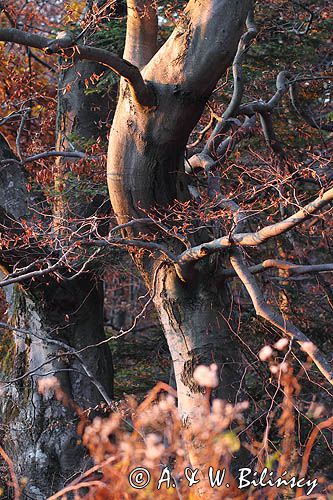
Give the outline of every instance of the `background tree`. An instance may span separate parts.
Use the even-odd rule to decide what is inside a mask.
[[[2,264],[7,275],[5,282],[9,307],[7,318],[14,336],[4,369],[6,375],[18,382],[7,387],[3,407],[6,449],[14,459],[19,476],[29,478],[25,494],[42,499],[51,492],[63,486],[65,480],[85,466],[84,449],[79,447],[76,431],[77,415],[52,399],[46,406],[38,392],[37,378],[26,373],[45,374],[58,371],[65,393],[84,409],[94,407],[104,400],[109,404],[113,393],[113,373],[111,353],[107,346],[86,350],[80,355],[70,356],[70,350],[76,351],[104,340],[104,295],[102,282],[89,264],[83,274],[80,269],[87,259],[75,259],[78,267],[63,279],[55,275],[45,277],[44,267],[60,268],[70,232],[77,230],[81,220],[109,208],[102,190],[93,187],[86,189],[88,178],[80,185],[77,180],[80,175],[84,177],[84,165],[69,164],[67,155],[77,162],[97,141],[106,142],[106,121],[112,119],[117,82],[109,83],[110,88],[100,92],[88,92],[92,82],[97,81],[106,72],[97,63],[85,61],[69,64],[60,59],[56,67],[39,58],[29,49],[13,57],[13,47],[6,47],[2,50],[7,62],[4,71],[15,76],[17,87],[7,84],[11,93],[7,108],[7,124],[19,120],[20,126],[14,142],[17,156],[13,155],[8,144],[2,139],[1,196],[1,219],[3,227],[7,227],[9,239],[16,237],[16,252],[2,244]],[[78,5],[78,12],[61,12],[65,5],[37,6],[32,16],[29,4],[22,11],[16,2],[4,7],[3,15],[11,25],[35,26],[37,30],[54,32],[69,18],[73,29],[85,31],[84,37],[90,37],[92,43],[109,44],[106,36],[96,37],[88,27],[92,15],[102,17],[98,8],[91,14],[87,10],[81,21],[88,24],[80,27],[75,19],[82,11],[82,6]],[[96,145],[94,155],[97,166],[94,173],[96,179],[101,149]],[[23,285],[15,284],[30,269],[31,277]],[[110,46],[120,48],[121,38],[118,33],[118,41],[113,39]],[[41,158],[29,159],[36,151],[41,154]],[[47,129],[43,135],[37,132],[43,126]],[[35,176],[33,183],[27,182],[31,174]],[[23,65],[27,59],[29,64],[25,71]],[[89,183],[96,182],[90,174]],[[8,82],[8,76],[4,74],[3,81]]]

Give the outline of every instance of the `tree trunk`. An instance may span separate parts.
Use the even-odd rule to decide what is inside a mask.
[[[69,286],[65,283],[51,283],[24,290],[18,286],[7,288],[7,299],[10,303],[9,316],[9,324],[22,330],[17,331],[13,330],[11,352],[11,357],[7,356],[7,366],[2,366],[2,372],[6,373],[5,380],[18,380],[8,386],[1,398],[1,412],[5,432],[3,445],[14,463],[19,479],[27,478],[27,485],[24,491],[27,498],[44,499],[62,487],[71,478],[85,468],[88,459],[76,433],[78,417],[71,408],[65,407],[50,394],[44,399],[38,391],[38,380],[48,375],[56,374],[63,391],[83,409],[92,408],[103,401],[103,397],[92,381],[97,381],[97,385],[102,386],[106,394],[111,398],[113,378],[111,354],[107,345],[86,350],[80,355],[84,366],[75,356],[58,356],[66,352],[58,342],[79,349],[104,340],[103,313],[103,296],[102,287],[99,282],[79,278]],[[85,369],[90,374],[88,379]]]
[[[160,210],[170,211],[175,200],[182,201],[189,199],[184,166],[185,147],[191,132],[201,115],[206,102],[218,81],[233,60],[251,2],[246,0],[239,2],[228,0],[208,0],[203,13],[201,2],[190,0],[173,33],[167,41],[142,69],[142,75],[155,96],[156,105],[147,109],[134,100],[126,83],[122,81],[119,100],[110,136],[108,158],[108,183],[111,202],[119,223],[124,223],[133,218],[143,217],[154,207],[158,206]],[[152,257],[134,256],[137,266],[152,294],[170,349],[174,364],[180,411],[184,418],[191,417],[205,398],[194,382],[192,376],[194,367],[201,363],[209,364],[215,361],[219,366],[220,380],[219,395],[224,399],[233,400],[239,381],[238,371],[233,363],[240,359],[237,344],[223,317],[230,317],[229,296],[225,288],[217,289],[211,264],[208,259],[201,270],[194,270],[195,278],[183,284],[177,276],[173,265],[166,262],[158,268],[162,255],[157,253]],[[143,38],[148,43],[152,31],[137,19],[136,31],[132,32],[129,24],[124,58],[141,67],[142,61],[138,58],[136,43]],[[165,238],[162,232],[142,226],[124,229],[124,236],[138,236],[141,231],[154,236],[154,240],[164,242],[172,252],[179,252],[179,241]],[[150,16],[152,25],[155,20]]]
[[[226,288],[217,289],[211,264],[207,261],[202,272],[195,272],[195,279],[183,284],[177,276],[173,265],[156,270],[161,257],[150,258],[134,255],[135,262],[154,298],[154,302],[164,330],[174,364],[179,406],[182,417],[186,419],[194,414],[206,398],[194,382],[192,377],[193,369],[200,363],[209,364],[216,362],[219,366],[220,379],[219,396],[232,401],[239,382],[239,374],[234,362],[240,359],[236,341],[223,318],[230,316],[230,298]],[[109,149],[109,165],[108,178],[111,202],[120,223],[126,223],[130,217],[137,218],[142,217],[141,207],[148,210],[154,206],[166,207],[176,199],[187,200],[187,190],[185,176],[180,172],[183,166],[184,148],[194,120],[202,111],[201,105],[185,104],[172,95],[163,96],[168,104],[162,101],[161,106],[157,111],[147,113],[134,110],[129,97],[123,89],[123,99],[118,106],[111,134]],[[124,235],[130,237],[144,230],[149,234],[149,229],[141,226],[136,229],[124,229]],[[170,137],[176,122],[180,126],[176,136]],[[171,242],[172,249],[179,249],[179,243]],[[125,107],[128,115],[127,121],[121,118],[124,114]],[[153,284],[155,271],[157,284]]]
[[[57,342],[61,341],[76,350],[105,340],[104,327],[104,296],[102,284],[96,277],[96,272],[91,267],[74,280],[59,282],[52,279],[13,288],[8,300],[10,307],[10,324],[25,330],[32,331],[32,335],[13,334],[14,349],[12,358],[8,360],[7,378],[18,378],[30,371],[34,374],[19,381],[9,387],[2,402],[2,411],[5,423],[4,445],[15,466],[19,478],[27,477],[26,493],[36,500],[43,499],[63,487],[68,479],[84,469],[89,459],[80,443],[76,431],[78,419],[74,412],[50,396],[46,402],[38,392],[37,379],[45,374],[56,375],[66,396],[75,401],[82,409],[93,408],[105,399],[109,402],[113,395],[113,369],[111,351],[107,345],[89,349],[80,354],[84,367],[79,359],[73,355],[57,357],[62,348]],[[73,66],[64,68],[59,74],[56,149],[66,151],[74,145],[76,149],[83,151],[99,138],[106,140],[107,129],[106,124],[112,120],[117,89],[117,83],[102,96],[97,92],[87,92],[85,82],[89,82],[92,76],[106,71],[104,66],[88,61],[74,61]],[[52,207],[55,218],[54,228],[60,238],[66,239],[77,227],[69,222],[73,218],[83,220],[94,213],[107,213],[111,209],[102,185],[100,190],[87,190],[85,182],[76,181],[71,174],[67,161],[60,158],[56,161],[58,174],[55,180],[55,188],[70,182],[69,189],[60,190]],[[99,232],[109,231],[105,221]],[[75,182],[75,195],[73,195],[73,182]]]
[[[78,419],[74,413],[52,398],[47,401],[43,400],[37,389],[37,378],[43,374],[56,375],[65,394],[74,400],[83,409],[94,407],[105,400],[87,375],[76,357],[68,356],[51,361],[31,375],[10,386],[2,396],[0,410],[4,428],[3,446],[15,465],[15,469],[20,479],[26,477],[27,482],[26,493],[36,500],[43,499],[63,486],[70,477],[84,468],[87,460],[84,448],[79,445],[76,430]],[[76,349],[105,340],[103,307],[104,299],[102,286],[95,276],[95,272],[91,270],[70,281],[58,282],[53,278],[28,283],[23,286],[11,287],[12,293],[6,287],[8,303],[10,307],[9,321],[14,326],[29,331],[36,335],[22,335],[18,332],[13,334],[12,355],[6,357],[6,366],[0,367],[4,380],[16,378],[32,371],[59,353],[61,347],[54,342],[59,340]],[[101,116],[103,120],[110,111],[109,99],[103,102],[99,96],[85,96],[84,83],[78,80],[76,69],[68,71],[62,78],[62,82],[74,81],[73,91],[63,96],[64,101],[60,103],[58,139],[60,149],[65,146],[60,140],[60,135],[74,132],[78,138],[97,137],[101,131],[98,125],[97,111],[88,113],[98,100],[102,109]],[[0,174],[0,213],[5,225],[22,218],[30,219],[29,205],[33,203],[26,189],[26,176],[23,168],[10,164]],[[81,355],[88,372],[95,378],[95,383],[102,386],[108,399],[112,397],[113,371],[111,352],[105,344],[99,348],[89,349]],[[83,192],[73,200],[66,200],[66,207],[83,219],[98,209],[102,203],[105,208],[104,196],[97,195],[88,201]],[[97,70],[96,65],[87,63],[85,68],[82,63],[80,69],[87,79]],[[5,140],[0,141],[1,155],[5,158],[14,158]],[[3,263],[5,273],[12,268],[16,258],[13,252]],[[24,255],[25,261],[29,263],[29,255]],[[36,259],[32,251],[31,259]]]
[[[218,370],[219,386],[213,393],[213,397],[220,397],[232,403],[236,402],[240,394],[241,358],[237,342],[232,333],[228,321],[231,311],[231,305],[229,292],[227,288],[223,286],[218,289],[209,275],[199,275],[191,285],[183,283],[177,276],[172,266],[166,265],[159,271],[158,275],[154,302],[167,339],[173,363],[177,387],[178,403],[179,410],[184,422],[190,421],[201,413],[207,411],[207,405],[210,399],[207,390],[197,384],[193,378],[193,373],[196,367],[202,364],[208,366],[213,363],[217,364]]]

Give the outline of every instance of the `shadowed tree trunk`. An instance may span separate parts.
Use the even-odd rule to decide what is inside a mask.
[[[7,387],[1,405],[1,412],[3,416],[4,438],[3,445],[15,465],[18,478],[26,478],[27,485],[24,491],[28,498],[43,499],[64,486],[66,482],[86,467],[88,459],[76,433],[78,418],[72,409],[66,407],[50,395],[44,400],[38,392],[37,379],[47,375],[56,375],[65,394],[76,402],[82,409],[93,408],[101,402],[109,402],[113,395],[113,367],[111,353],[107,345],[86,350],[80,355],[80,359],[73,355],[58,356],[67,352],[66,348],[77,350],[104,340],[104,298],[103,285],[93,268],[72,280],[59,281],[52,277],[37,279],[30,283],[6,287],[6,295],[9,306],[8,323],[19,330],[9,330],[12,334],[12,354],[1,369],[4,380],[19,379]],[[73,142],[77,150],[84,149],[86,143],[94,141],[100,136],[106,140],[106,122],[112,120],[114,98],[117,92],[117,84],[113,88],[113,96],[86,92],[85,80],[106,70],[97,63],[86,61],[76,61],[72,67],[62,70],[59,81],[59,87],[56,149],[66,151]],[[69,223],[70,217],[84,218],[97,212],[109,210],[110,204],[103,193],[90,194],[81,190],[78,182],[74,198],[72,190],[68,196],[66,189],[60,194],[53,208],[56,222],[60,220],[59,238],[66,237],[71,230]],[[18,165],[8,164],[1,178],[0,208],[7,225],[9,219],[19,220],[23,217],[29,220],[31,213],[29,208],[34,202],[27,192],[25,173]],[[56,160],[58,165],[58,177],[55,184],[60,181],[66,185],[67,162]],[[2,264],[5,275],[10,271],[15,262],[6,260]],[[3,158],[13,158],[12,154],[4,140],[3,145]],[[68,84],[69,91],[62,92]],[[29,255],[25,262],[29,264]],[[31,372],[31,376],[24,375]]]
[[[76,431],[78,416],[69,408],[65,408],[50,395],[46,402],[38,392],[37,379],[47,375],[57,375],[66,395],[72,399],[83,409],[93,407],[113,396],[113,373],[111,353],[107,345],[83,351],[79,358],[70,354],[69,350],[77,350],[104,340],[104,299],[102,283],[92,273],[80,275],[75,280],[58,282],[54,277],[41,278],[25,284],[14,284],[5,287],[6,297],[9,306],[7,319],[10,329],[1,328],[1,335],[11,336],[10,351],[1,367],[2,380],[15,381],[4,388],[1,400],[2,429],[4,433],[3,445],[15,464],[18,477],[27,479],[26,493],[36,499],[43,499],[64,485],[67,480],[85,467],[86,459],[83,447],[79,446]],[[26,180],[24,172],[18,165],[8,163],[1,173],[1,224],[8,228],[8,224],[30,216],[29,207],[33,201],[26,189]],[[3,248],[4,254],[1,259],[2,275],[8,274],[15,262],[29,262],[29,256],[6,252]],[[10,158],[10,149],[2,139],[2,158]]]
[[[60,285],[51,281],[48,287],[44,283],[24,289],[21,285],[13,285],[7,292],[7,299],[10,305],[8,323],[19,330],[13,330],[12,345],[12,355],[7,361],[7,367],[2,367],[6,373],[5,380],[15,380],[7,389],[1,401],[2,424],[5,430],[3,445],[9,455],[13,459],[18,477],[27,479],[27,485],[24,491],[29,498],[44,499],[52,493],[60,488],[72,477],[84,469],[87,464],[87,458],[76,432],[78,417],[72,410],[56,400],[52,393],[44,398],[38,391],[38,381],[45,376],[56,375],[65,394],[74,401],[83,409],[93,407],[103,401],[103,397],[94,383],[101,385],[108,396],[112,397],[112,361],[110,352],[107,347],[87,349],[80,356],[80,360],[69,354],[62,346],[69,346],[79,349],[104,340],[103,315],[103,296],[101,283],[78,278],[76,282]]]

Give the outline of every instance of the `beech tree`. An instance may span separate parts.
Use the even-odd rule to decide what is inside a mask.
[[[276,109],[287,99],[298,118],[322,133],[333,130],[325,113],[304,109],[298,94],[299,78],[288,69],[277,72],[275,93],[249,101],[243,71],[245,58],[257,35],[253,2],[249,0],[190,0],[178,11],[176,26],[164,44],[158,38],[158,5],[154,2],[143,0],[127,0],[127,18],[125,46],[122,58],[110,50],[86,43],[82,34],[61,31],[55,40],[13,27],[0,29],[0,41],[15,43],[61,57],[69,63],[74,61],[82,79],[88,61],[106,66],[121,77],[117,104],[110,133],[107,160],[107,179],[111,204],[117,224],[103,234],[101,230],[83,231],[84,224],[54,261],[57,268],[66,262],[66,251],[75,252],[77,248],[94,249],[127,248],[150,293],[168,344],[173,364],[179,410],[185,425],[190,425],[209,397],[216,395],[232,403],[239,399],[244,375],[243,348],[235,334],[238,314],[234,305],[231,281],[236,278],[250,297],[255,313],[290,341],[290,347],[298,356],[301,351],[312,360],[324,382],[333,383],[332,366],[315,339],[307,335],[282,311],[266,298],[256,275],[277,268],[281,279],[333,271],[332,262],[302,263],[299,255],[276,253],[274,246],[285,234],[292,253],[296,250],[293,231],[305,227],[314,244],[311,226],[303,226],[309,221],[326,221],[329,228],[329,213],[333,190],[324,162],[319,157],[311,164],[314,174],[310,190],[304,182],[304,172],[294,167],[276,133],[274,124]],[[251,193],[241,193],[240,174],[234,173],[237,187],[232,190],[225,174],[231,160],[236,173],[238,167],[236,154],[239,144],[262,134],[270,156],[262,173],[247,165]],[[196,129],[199,120],[206,116],[207,104],[218,84],[231,67],[233,75],[233,91],[231,99],[220,116],[210,108],[210,118],[202,130]],[[10,212],[4,200],[2,204],[3,217],[14,221],[25,216],[27,195],[22,170],[13,167],[16,199],[8,183],[7,192],[17,205]],[[193,378],[194,369],[201,364],[218,366],[219,384],[212,394],[201,388]],[[79,325],[78,343],[73,345],[74,350],[97,342],[96,333],[85,321]],[[13,259],[17,258],[15,249],[11,254],[5,249],[2,257],[9,274],[6,279],[16,279]],[[81,114],[74,126],[94,135],[90,112]],[[80,151],[68,151],[68,144],[60,138],[58,151],[54,153],[80,157]],[[49,265],[34,272],[47,276],[56,269]],[[72,88],[68,99],[84,99],[83,94]],[[90,277],[84,274],[75,281],[80,290]],[[29,278],[27,266],[19,277],[19,281]],[[101,371],[94,366],[93,377],[101,380]],[[262,250],[266,246],[269,256],[261,262]],[[30,311],[28,323],[29,330],[34,329]],[[96,350],[103,359],[105,372],[106,354]],[[197,137],[193,144],[189,140],[194,131]],[[60,372],[56,364],[47,370]],[[293,183],[300,182],[297,195]],[[56,283],[62,293],[64,285]],[[66,210],[64,199],[60,210]],[[78,294],[78,304],[84,298]],[[243,163],[251,162],[248,155]],[[69,294],[77,293],[70,287]],[[89,321],[95,321],[90,313]]]

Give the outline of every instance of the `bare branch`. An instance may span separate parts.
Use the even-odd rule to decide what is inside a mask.
[[[155,102],[155,97],[153,91],[146,85],[138,68],[129,62],[115,54],[104,49],[83,45],[76,45],[74,39],[70,36],[62,36],[53,40],[13,28],[7,29],[0,29],[0,41],[11,42],[30,47],[36,48],[42,50],[48,54],[63,54],[67,57],[74,57],[78,59],[96,61],[108,67],[126,80],[136,101],[142,106],[149,107],[154,106]]]
[[[314,16],[313,12],[300,2],[293,2],[297,5],[308,13],[309,13],[309,18],[305,21],[300,22],[299,26],[297,28],[293,27],[294,28],[287,30],[290,32],[300,36],[306,35],[310,31]]]
[[[230,247],[234,245],[247,246],[258,246],[271,238],[276,237],[288,231],[306,221],[310,216],[318,211],[333,200],[333,188],[332,188],[308,204],[293,215],[281,221],[263,228],[255,232],[233,234],[216,239],[206,243],[201,244],[186,251],[179,255],[178,262],[180,266],[197,261],[211,254],[224,248]]]
[[[247,269],[253,274],[257,274],[273,268],[280,269],[288,271],[288,276],[300,275],[312,273],[333,272],[333,263],[310,265],[298,265],[291,262],[273,259],[267,259],[261,263],[250,267]],[[236,277],[237,273],[231,269],[223,269],[219,274],[219,276],[224,277]]]
[[[1,160],[0,165],[7,165],[10,163],[15,163],[21,165],[42,159],[50,157],[56,157],[75,158],[84,159],[94,158],[88,156],[84,153],[79,151],[46,151],[48,152],[39,153],[35,155],[25,158],[21,158],[21,161],[13,158],[9,159]]]
[[[70,277],[63,278],[67,280],[72,280],[85,271],[88,265],[96,256],[99,251],[104,247],[132,247],[145,249],[152,252],[157,252],[163,255],[170,261],[177,265],[176,256],[169,251],[165,245],[141,239],[126,240],[128,239],[114,237],[114,233],[128,227],[144,225],[156,225],[167,231],[167,229],[162,227],[161,223],[150,218],[144,218],[140,219],[135,219],[124,224],[117,225],[110,230],[107,238],[101,239],[96,228],[89,232],[92,235],[97,235],[98,239],[82,237],[74,241],[62,255],[52,264],[48,258],[44,258],[28,265],[21,269],[17,269],[12,273],[7,275],[0,283],[0,288],[16,283],[22,283],[27,280],[39,278],[55,272],[63,266],[71,269],[70,264],[66,260],[70,253],[75,251],[75,249],[81,246],[88,247],[97,247],[97,251],[90,255],[81,267],[75,274]],[[37,267],[46,263],[46,267],[42,268]],[[171,236],[178,238],[176,234]],[[56,258],[52,256],[53,261]]]
[[[284,158],[284,152],[281,143],[277,137],[275,133],[272,118],[270,112],[261,112],[259,115],[261,124],[266,142],[276,156],[280,163]]]
[[[239,106],[239,114],[247,114],[247,115],[255,113],[266,114],[273,110],[281,100],[289,88],[289,90],[291,103],[298,115],[310,126],[319,130],[333,131],[333,123],[322,123],[320,118],[315,118],[310,111],[306,109],[300,104],[297,93],[297,82],[303,80],[293,79],[288,71],[282,71],[277,75],[276,85],[277,89],[276,92],[270,100],[266,102],[259,100]]]
[[[84,59],[98,62],[108,67],[120,76],[122,76],[127,82],[135,99],[141,106],[148,107],[153,107],[156,103],[155,95],[151,88],[144,81],[139,69],[124,59],[115,54],[103,49],[88,46],[78,45],[76,49],[79,59]]]
[[[202,168],[206,171],[213,171],[216,167],[221,167],[227,156],[227,154],[231,154],[234,150],[237,144],[243,139],[251,134],[255,125],[255,114],[250,117],[246,117],[243,124],[238,120],[233,119],[233,123],[238,124],[238,129],[223,140],[219,140],[219,145],[216,151],[214,151],[215,161],[210,153],[203,152],[192,156],[187,163],[191,166],[186,168],[187,173],[191,173],[191,169]],[[228,123],[231,123],[230,118]]]
[[[29,55],[37,62],[50,70],[51,72],[56,73],[56,69],[45,61],[37,56],[29,47],[28,50],[28,55]]]
[[[31,162],[50,157],[57,157],[74,158],[78,158],[80,159],[87,158],[87,155],[85,153],[78,151],[59,151],[53,150],[55,151],[48,151],[36,154],[32,156],[28,157],[24,159],[24,163],[26,163]]]
[[[257,32],[253,14],[253,4],[249,11],[246,21],[247,31],[242,36],[239,42],[237,51],[232,66],[234,87],[233,88],[233,94],[230,102],[226,110],[222,115],[222,119],[216,126],[211,136],[207,142],[203,151],[204,154],[212,154],[218,147],[222,140],[223,135],[222,135],[226,128],[226,121],[237,113],[242,100],[244,89],[244,82],[242,66],[245,58],[245,56],[249,49],[253,40],[256,36]]]
[[[30,109],[31,108],[24,108],[17,112],[13,112],[8,115],[0,120],[0,126],[4,125],[5,124],[10,121],[14,120],[18,118],[22,119],[22,114]]]
[[[306,123],[310,126],[317,129],[332,132],[333,130],[333,123],[322,123],[321,119],[319,118],[316,119],[310,111],[302,106],[298,98],[297,92],[296,81],[289,86],[290,96],[291,102],[293,107],[299,116],[303,118]]]
[[[281,71],[278,75],[276,79],[276,91],[269,101],[265,101],[261,100],[248,103],[240,106],[238,114],[242,114],[251,115],[255,113],[266,113],[272,111],[277,105],[288,90],[291,76],[288,71]]]
[[[22,162],[23,158],[21,152],[20,145],[20,141],[21,137],[24,127],[28,114],[31,111],[30,108],[28,108],[22,113],[20,125],[17,133],[16,140],[16,151],[19,158]]]
[[[308,337],[289,321],[284,319],[281,315],[265,302],[260,289],[253,276],[243,261],[240,251],[235,249],[230,259],[232,266],[245,287],[250,296],[257,315],[265,319],[282,331],[286,335],[293,340],[296,340],[303,350],[314,362],[318,368],[328,381],[333,385],[333,370],[326,358]]]
[[[31,47],[43,50],[48,46],[49,40],[39,35],[22,31],[14,28],[6,28],[4,29],[0,29],[0,41],[15,43],[25,46]]]
[[[96,387],[103,398],[110,407],[112,401],[109,397],[103,386],[94,376],[84,362],[81,354],[81,350],[79,351],[59,340],[39,336],[39,335],[29,330],[21,329],[6,323],[0,322],[0,329],[10,329],[14,331],[19,335],[27,335],[35,337],[43,342],[55,345],[64,350],[67,356],[70,354],[76,357],[80,363],[86,375],[94,386]],[[31,375],[35,374],[39,369],[48,364],[59,357],[63,357],[65,354],[59,354],[41,365],[33,370],[24,374],[24,377]],[[9,385],[14,382],[14,381],[6,381],[5,387]],[[19,378],[15,379],[15,381],[21,380],[23,376]],[[92,345],[90,348],[96,347]],[[55,374],[56,372],[59,370],[55,370]]]
[[[198,145],[203,139],[205,135],[209,130],[212,126],[214,122],[215,118],[214,113],[211,112],[210,118],[208,123],[207,124],[198,134],[198,138],[194,141],[191,143],[187,145],[187,149],[191,149]]]
[[[172,262],[176,263],[178,258],[174,255],[168,250],[166,246],[154,242],[141,240],[137,239],[129,240],[122,238],[112,239],[102,239],[98,240],[90,239],[84,239],[80,240],[80,244],[87,246],[93,246],[102,247],[115,246],[134,247],[141,248],[152,251],[157,251],[165,255]],[[124,227],[129,224],[127,224],[120,225]]]
[[[15,276],[6,278],[0,282],[0,288],[16,283],[22,282],[30,279],[46,275],[58,269],[71,251],[72,251],[73,247],[71,247],[59,258],[55,264],[51,265],[48,262],[48,266],[46,268],[27,272],[24,270],[20,273],[15,273]],[[32,266],[28,266],[29,269]]]

